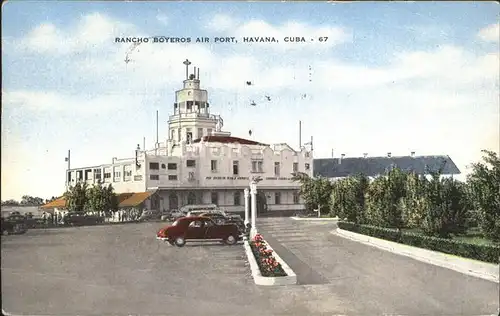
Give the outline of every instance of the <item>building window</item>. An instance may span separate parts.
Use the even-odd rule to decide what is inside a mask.
[[[101,178],[101,169],[94,169],[94,177],[96,180],[100,180]]]
[[[187,109],[188,111],[192,111],[193,101],[187,101]]]
[[[281,194],[280,192],[276,192],[275,195],[275,204],[281,204]]]
[[[121,176],[121,172],[118,171],[117,173],[115,170],[114,175],[115,178],[120,178]]]
[[[175,132],[172,128],[171,133],[171,138],[169,139],[174,140],[175,136]]]
[[[295,204],[299,204],[300,202],[300,196],[299,192],[294,192],[293,195],[293,203]]]
[[[233,161],[233,175],[239,175],[239,161]]]
[[[204,137],[203,136],[203,128],[198,128],[198,138]]]
[[[161,168],[164,169],[166,168],[166,165],[165,164],[161,164]]]
[[[132,171],[125,171],[124,174],[125,177],[131,177],[132,175]]]
[[[241,205],[241,192],[237,191],[238,192],[234,192],[234,205],[237,206]]]
[[[83,171],[81,170],[79,171],[77,171],[77,180],[82,180],[83,178]]]
[[[190,205],[196,204],[196,196],[194,192],[190,192],[188,193],[187,204]]]
[[[68,172],[68,182],[71,182],[72,178],[71,180],[71,172]]]
[[[191,143],[193,139],[193,137],[192,132],[188,132],[187,131],[186,136],[187,143]]]
[[[252,172],[259,172],[259,173],[263,172],[263,161],[261,160],[252,160]]]
[[[212,129],[207,129],[207,136],[211,136],[212,132]]]
[[[159,175],[152,175],[154,174],[150,175],[150,180],[159,180]]]
[[[88,170],[85,170],[84,176],[84,180],[88,180],[90,179],[89,174],[91,174],[92,170],[90,169],[86,169]]]
[[[168,170],[177,170],[177,164],[175,163],[168,163]]]
[[[217,170],[217,160],[211,160],[211,170],[212,172],[216,172]]]
[[[111,172],[105,172],[104,175],[104,179],[108,179],[111,178]]]
[[[168,180],[174,181],[178,179],[177,176],[178,175],[168,175]]]
[[[155,162],[150,162],[149,165],[149,169],[152,170],[159,170],[159,163]]]
[[[298,172],[298,166],[299,164],[295,162],[293,164],[293,171],[294,173]]]
[[[274,165],[274,174],[277,176],[281,175],[280,174],[280,164],[279,162],[275,162]]]
[[[189,167],[196,167],[196,161],[194,160],[187,160],[186,162],[186,166]]]
[[[309,163],[305,163],[305,170],[309,170],[310,168],[310,164]]]
[[[180,142],[181,140],[181,131],[180,127],[177,131],[177,137],[178,135],[177,140],[178,141]]]
[[[218,193],[216,192],[212,192],[211,195],[211,200],[212,204],[218,205]]]

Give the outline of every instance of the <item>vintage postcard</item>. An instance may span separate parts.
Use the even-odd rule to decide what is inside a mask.
[[[2,313],[10,315],[499,315],[500,197],[499,5],[495,2],[330,2],[42,1],[7,1],[2,4],[2,94],[1,279]]]

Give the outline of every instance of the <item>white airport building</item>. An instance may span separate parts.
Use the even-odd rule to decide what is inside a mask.
[[[90,185],[98,183],[112,184],[116,193],[121,194],[130,199],[133,195],[125,193],[135,193],[134,203],[141,203],[149,210],[166,210],[175,209],[188,204],[215,204],[231,212],[244,210],[244,189],[248,188],[252,177],[258,176],[262,179],[258,184],[258,190],[264,194],[268,211],[293,210],[303,210],[304,206],[299,194],[300,184],[291,180],[293,172],[302,172],[312,176],[313,168],[313,156],[312,147],[303,147],[297,150],[284,143],[274,144],[265,144],[252,140],[234,137],[228,131],[222,131],[223,121],[220,116],[211,114],[212,105],[208,101],[208,92],[200,87],[199,68],[197,73],[189,74],[189,61],[186,61],[186,78],[183,82],[183,88],[176,91],[172,114],[168,121],[168,134],[165,142],[157,142],[154,149],[141,149],[138,144],[134,157],[125,159],[113,158],[110,164],[68,169],[66,187],[73,186],[79,181]]]

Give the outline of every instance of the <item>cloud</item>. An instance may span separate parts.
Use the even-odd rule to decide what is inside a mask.
[[[113,38],[133,33],[135,28],[130,24],[115,20],[105,15],[98,13],[94,13],[83,16],[79,22],[68,29],[64,30],[58,29],[53,23],[44,23],[35,28],[25,37],[20,40],[14,41],[14,47],[22,51],[44,54],[63,55],[71,53],[79,53],[85,50],[91,50],[96,51],[110,46],[106,43],[111,43]]]
[[[480,30],[478,34],[478,37],[484,41],[491,42],[499,42],[500,38],[500,24],[496,23],[488,26]]]
[[[238,24],[236,20],[229,16],[224,14],[216,14],[208,20],[206,24],[206,28],[212,31],[218,32],[227,31],[229,30]]]
[[[156,19],[161,25],[166,26],[169,24],[169,19],[167,15],[161,12],[158,12],[157,16],[156,14]]]
[[[7,104],[11,107],[21,107],[34,112],[40,112],[50,111],[74,113],[74,112],[91,114],[97,111],[102,112],[114,110],[121,108],[126,108],[138,104],[137,101],[138,96],[122,95],[93,95],[84,93],[75,95],[71,95],[53,91],[39,91],[21,90],[5,91],[2,91],[2,103]]]

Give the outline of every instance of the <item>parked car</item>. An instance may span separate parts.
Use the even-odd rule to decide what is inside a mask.
[[[75,212],[70,212],[64,217],[63,222],[64,225],[74,226],[95,225],[101,222],[103,222],[104,218],[99,216],[89,215],[79,213]]]
[[[188,240],[204,240],[209,241],[218,240],[230,245],[236,244],[242,237],[238,228],[235,224],[227,224],[229,223],[218,224],[210,218],[206,217],[192,216],[194,217],[184,217],[177,220],[171,225],[161,229],[157,233],[157,239],[169,242],[171,245],[175,245],[182,248]]]
[[[1,225],[2,235],[17,234],[23,234],[27,232],[27,229],[25,224],[24,221],[17,220],[13,220],[10,216],[7,219],[1,218]]]
[[[174,221],[180,218],[187,216],[187,215],[188,214],[181,210],[173,209],[168,213],[167,218],[168,220],[172,220]]]
[[[226,214],[218,212],[206,212],[199,215],[200,216],[204,217],[208,217],[218,224],[225,223],[229,223],[237,225],[241,233],[245,233],[245,226],[244,221],[240,218],[242,217],[231,217],[226,215]]]
[[[138,220],[141,221],[157,220],[161,219],[162,214],[161,213],[159,210],[143,210]]]
[[[220,209],[217,205],[213,204],[189,204],[181,207],[179,210],[180,211],[186,214],[193,211],[205,211],[216,210]]]

